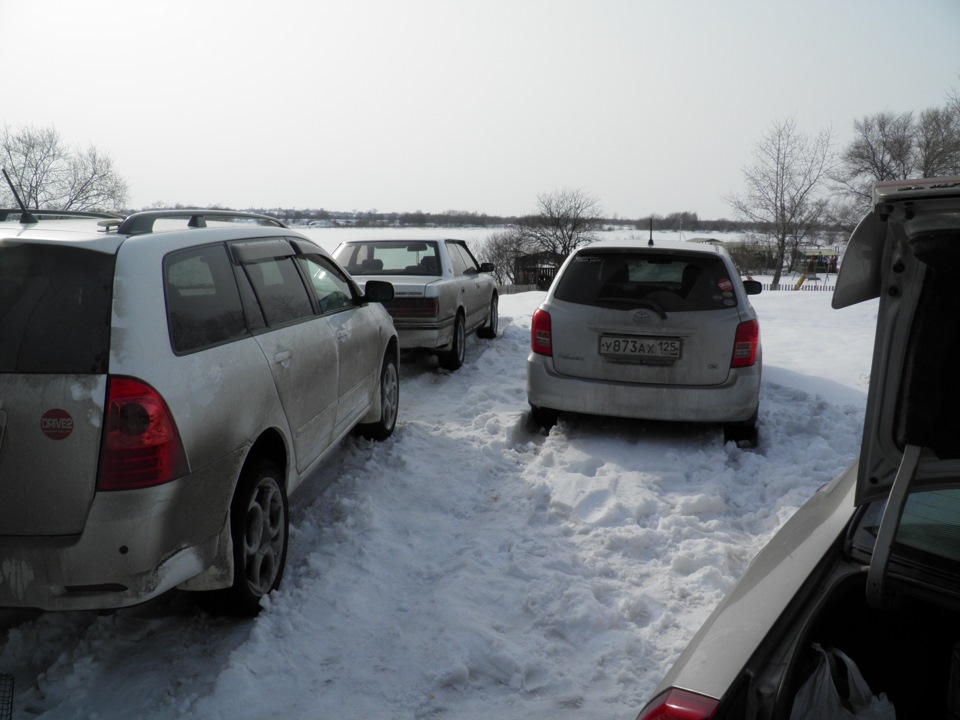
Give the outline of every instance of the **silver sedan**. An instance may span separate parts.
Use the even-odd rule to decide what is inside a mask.
[[[464,241],[452,239],[402,240],[353,240],[342,243],[334,252],[334,256],[361,286],[372,279],[389,281],[394,287],[396,297],[385,305],[398,332],[402,349],[421,348],[436,354],[441,368],[457,370],[464,363],[466,335],[475,331],[483,338],[496,338],[498,326],[498,294],[492,263],[478,263]]]

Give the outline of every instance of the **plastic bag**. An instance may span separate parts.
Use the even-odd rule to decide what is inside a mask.
[[[842,652],[834,648],[825,649],[814,642],[813,647],[820,655],[817,667],[798,692],[793,705],[790,720],[895,720],[895,709],[884,693],[874,696],[854,661]],[[842,662],[846,667],[849,689],[845,697],[841,699],[836,680],[836,665]]]

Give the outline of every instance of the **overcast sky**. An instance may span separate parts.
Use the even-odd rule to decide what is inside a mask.
[[[734,216],[724,197],[742,190],[742,168],[750,162],[752,149],[776,120],[794,116],[806,134],[831,126],[842,146],[856,118],[883,111],[917,111],[944,104],[949,92],[960,89],[960,0],[259,0],[0,0],[4,70],[0,123],[9,128],[54,126],[69,144],[105,150],[129,185],[132,208],[154,203],[357,210],[440,212],[453,209],[514,216],[535,211],[537,195],[560,188],[580,188],[596,197],[606,214],[634,218],[686,210],[708,219]]]

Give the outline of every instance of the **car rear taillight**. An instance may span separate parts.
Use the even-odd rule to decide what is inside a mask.
[[[737,328],[731,366],[733,368],[753,366],[756,361],[757,351],[759,344],[759,324],[757,320],[742,322]]]
[[[537,309],[534,314],[532,320],[531,339],[531,347],[533,352],[544,355],[552,356],[552,342],[551,319],[550,315],[546,311]]]
[[[121,490],[154,486],[168,482],[186,474],[187,466],[183,446],[169,409],[162,398],[154,389],[139,381],[128,378],[111,377],[108,382],[106,417],[102,446],[98,490]]]
[[[708,720],[713,717],[719,705],[719,701],[713,698],[701,695],[677,688],[670,688],[653,699],[641,712],[636,720]]]
[[[385,305],[392,317],[400,319],[431,319],[437,317],[439,308],[438,298],[427,297],[417,298],[396,297]]]

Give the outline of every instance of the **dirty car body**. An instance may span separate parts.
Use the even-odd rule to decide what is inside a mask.
[[[112,220],[66,219],[0,223],[0,606],[64,610],[119,607],[140,603],[174,587],[203,591],[227,612],[256,613],[259,597],[278,585],[286,555],[287,497],[355,427],[385,437],[396,422],[397,337],[389,316],[375,297],[390,298],[389,284],[368,287],[365,297],[325,251],[280,223],[248,224],[250,218],[208,225],[201,210],[177,214],[159,211]]]
[[[527,363],[527,397],[535,421],[549,426],[559,413],[568,412],[667,421],[722,423],[736,440],[755,437],[762,363],[758,318],[747,297],[761,290],[758,282],[743,282],[726,252],[718,246],[689,242],[650,242],[603,241],[578,248],[564,262],[532,320],[531,349]]]

